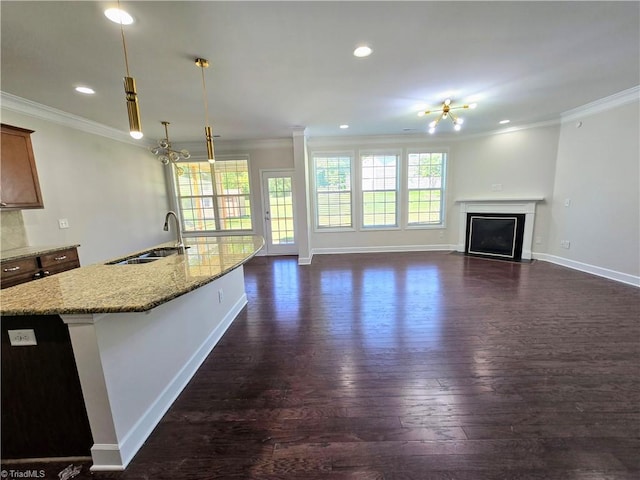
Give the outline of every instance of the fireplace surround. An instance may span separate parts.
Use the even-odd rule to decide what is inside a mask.
[[[522,245],[520,255],[521,260],[531,260],[532,256],[533,232],[535,221],[536,202],[544,201],[543,197],[532,196],[523,198],[501,198],[461,199],[456,201],[459,205],[459,236],[456,250],[463,253],[467,252],[467,239],[468,225],[471,217],[484,218],[513,218],[517,216],[525,221],[522,227]]]

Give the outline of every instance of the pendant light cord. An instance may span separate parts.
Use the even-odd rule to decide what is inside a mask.
[[[121,34],[123,45],[125,63],[126,71],[126,77],[130,77],[128,61],[128,56],[126,46],[124,30],[122,19],[120,19]],[[120,0],[118,0],[117,4],[118,6],[118,10],[121,10],[120,5]]]
[[[208,97],[207,97],[205,80],[204,69],[205,68],[202,64],[201,68],[202,78],[203,91],[203,95],[205,102],[205,117],[206,125],[209,126],[209,120],[208,101]]]

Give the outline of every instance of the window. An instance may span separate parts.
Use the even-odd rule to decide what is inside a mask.
[[[213,165],[207,162],[181,162],[176,165],[176,177],[178,201],[182,216],[184,232],[217,231],[246,231],[252,229],[248,159],[233,159],[225,160],[219,159]]]
[[[349,154],[324,154],[313,156],[314,168],[316,213],[316,228],[352,228],[352,196],[351,169],[352,159]]]
[[[361,156],[362,180],[362,227],[394,227],[398,225],[397,218],[398,174],[399,154],[363,154]]]
[[[408,226],[443,225],[443,205],[444,175],[445,153],[409,153],[408,158],[408,166],[407,170],[408,176],[408,198]]]

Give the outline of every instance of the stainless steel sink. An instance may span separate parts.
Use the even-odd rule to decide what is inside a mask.
[[[184,253],[185,248],[190,248],[188,247],[161,247],[139,254],[137,257],[113,261],[106,264],[109,265],[125,265],[149,263],[169,256],[176,255],[180,253]]]
[[[155,249],[145,253],[140,256],[145,258],[150,257],[165,257],[178,254],[182,249],[175,247],[166,247],[168,248]]]
[[[161,259],[161,257],[137,257],[139,258],[134,258],[114,263],[114,265],[122,265],[139,264],[143,264],[152,262]]]

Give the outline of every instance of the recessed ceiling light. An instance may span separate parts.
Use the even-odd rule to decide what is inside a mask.
[[[499,121],[499,124],[506,124],[510,123],[510,120],[507,119]]]
[[[75,87],[75,90],[80,93],[88,95],[92,95],[96,93],[95,92],[92,88],[84,86],[77,86],[79,87]]]
[[[372,52],[371,48],[365,45],[366,46],[360,46],[355,49],[353,53],[354,56],[359,57],[365,57],[369,56]]]
[[[110,8],[106,10],[105,9],[104,13],[107,18],[113,22],[118,24],[127,25],[134,23],[134,19],[130,14],[123,10],[116,8]]]
[[[341,129],[348,129],[349,127],[349,125],[347,124],[343,124],[338,127]]]

